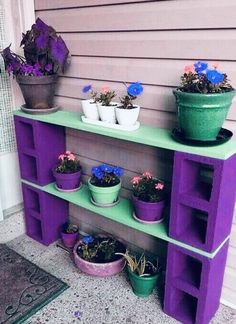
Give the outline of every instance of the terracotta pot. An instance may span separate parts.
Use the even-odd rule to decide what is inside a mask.
[[[55,73],[54,75],[42,76],[37,77],[33,76],[17,75],[16,79],[20,87],[26,104],[26,108],[35,109],[48,109],[53,107],[53,101],[55,92],[55,88],[58,76]]]
[[[90,275],[101,277],[106,277],[114,275],[120,272],[124,269],[126,262],[125,258],[123,257],[117,260],[112,262],[102,263],[97,263],[89,262],[83,259],[77,254],[77,250],[78,246],[82,243],[82,239],[74,246],[73,253],[74,257],[74,261],[76,265],[81,271]]]

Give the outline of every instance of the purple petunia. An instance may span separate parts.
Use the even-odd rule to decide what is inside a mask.
[[[51,53],[52,57],[56,60],[59,65],[63,65],[65,62],[69,53],[69,52],[68,48],[67,48],[65,43],[61,37],[60,36],[56,39],[52,39],[50,43],[51,47]]]
[[[128,94],[132,96],[136,96],[135,97],[139,95],[143,92],[143,87],[141,83],[137,82],[133,83],[127,88],[127,90]]]
[[[217,72],[219,71],[213,70],[208,70],[206,76],[207,76],[207,80],[212,83],[215,84],[217,84],[221,83],[224,79],[225,78],[224,74]]]
[[[85,93],[89,92],[92,88],[92,85],[87,85],[83,87],[82,92]]]
[[[49,64],[46,64],[44,68],[46,70],[44,71],[51,72],[52,70],[52,64],[48,63]]]

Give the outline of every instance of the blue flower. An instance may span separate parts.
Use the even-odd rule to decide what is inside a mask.
[[[136,96],[140,95],[143,91],[143,87],[141,83],[137,82],[133,83],[127,88],[127,90],[128,94],[132,96]]]
[[[89,236],[85,236],[82,240],[83,243],[86,244],[91,243],[95,240],[94,239],[93,237],[88,235]]]
[[[208,70],[206,76],[207,76],[207,80],[212,83],[215,84],[217,84],[221,83],[224,79],[225,78],[224,74],[217,72],[219,71],[213,70]]]
[[[92,85],[87,85],[83,87],[82,92],[85,93],[89,92],[92,88]]]
[[[100,170],[104,172],[111,173],[113,172],[113,167],[109,165],[105,164],[103,164],[100,166]]]
[[[99,166],[96,166],[92,168],[92,173],[96,178],[101,179],[104,177],[104,173],[103,172]]]
[[[197,73],[202,74],[204,70],[205,71],[208,67],[208,64],[204,62],[198,61],[198,62],[194,64],[195,70]]]
[[[124,171],[123,170],[121,167],[114,167],[113,172],[117,177],[121,177],[122,176]]]

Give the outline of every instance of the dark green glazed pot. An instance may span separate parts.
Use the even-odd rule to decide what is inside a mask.
[[[182,92],[178,90],[174,90],[173,92],[175,96],[178,114],[178,118],[179,126],[184,134],[185,138],[189,139],[205,141],[203,140],[215,140],[225,120],[233,99],[236,93],[235,90],[228,92],[222,93],[208,94],[192,93]]]
[[[152,293],[154,289],[157,285],[158,277],[159,279],[159,274],[158,274],[151,276],[139,276],[135,273],[131,271],[129,267],[127,267],[130,280],[131,284],[134,294],[138,296],[139,297],[147,297]]]

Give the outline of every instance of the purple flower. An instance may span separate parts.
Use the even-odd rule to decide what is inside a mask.
[[[140,95],[143,91],[143,87],[141,83],[137,82],[136,83],[132,83],[128,88],[127,90],[128,94],[132,96],[136,96]]]
[[[33,66],[28,64],[25,64],[21,66],[20,72],[25,75],[29,75],[33,74],[34,67]]]
[[[82,92],[85,93],[89,92],[92,88],[92,85],[87,85],[83,87]]]
[[[207,80],[212,83],[215,84],[217,84],[221,83],[224,79],[225,78],[224,74],[217,72],[219,71],[213,70],[208,70],[206,76],[207,76]]]
[[[202,74],[208,67],[208,64],[204,62],[198,61],[198,62],[194,64],[195,70],[198,74]]]
[[[94,240],[95,239],[91,236],[85,236],[82,240],[83,243],[85,244],[92,243]]]
[[[51,40],[50,44],[51,46],[51,53],[52,57],[56,60],[59,65],[63,66],[66,60],[69,53],[68,48],[67,48],[65,43],[61,37],[60,36],[56,39]]]
[[[114,167],[113,172],[117,177],[121,177],[123,174],[123,169],[120,167]]]
[[[46,70],[44,71],[51,72],[52,70],[52,64],[48,63],[50,64],[46,64],[44,68]]]

